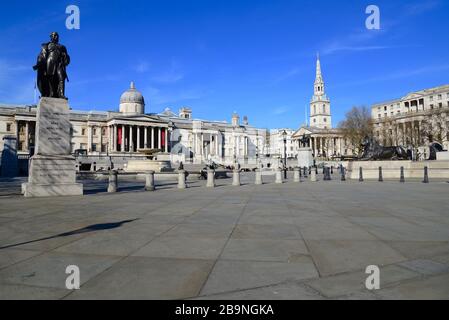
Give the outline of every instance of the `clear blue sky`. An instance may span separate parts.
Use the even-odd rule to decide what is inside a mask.
[[[402,96],[409,92],[449,83],[449,0],[375,0],[381,11],[381,31],[370,31],[365,28],[365,9],[371,2],[358,0],[332,1],[283,1],[207,0],[113,1],[99,0],[77,1],[2,1],[0,9],[0,103],[33,104],[35,75],[31,68],[35,62],[41,43],[47,42],[50,31],[58,31],[72,58],[72,63],[68,69],[70,80],[67,91],[72,108],[84,110],[117,110],[120,95],[133,79],[138,89],[142,91],[147,101],[147,112],[161,112],[166,106],[176,111],[182,106],[191,106],[195,117],[213,120],[230,120],[233,110],[248,117],[252,125],[269,128],[285,127],[298,128],[304,121],[304,108],[308,105],[313,92],[316,51],[320,52],[324,77],[332,105],[333,121],[336,125],[353,105],[366,105]],[[81,30],[70,31],[65,29],[65,7],[70,4],[77,4],[81,11]]]

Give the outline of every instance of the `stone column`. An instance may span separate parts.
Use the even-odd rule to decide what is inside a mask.
[[[168,149],[169,142],[168,139],[168,128],[166,128],[164,129],[165,137],[165,153],[168,153],[169,150]]]
[[[140,126],[137,126],[137,142],[136,151],[140,148],[141,144],[139,143],[141,142],[140,139]]]
[[[92,126],[88,125],[88,153],[92,152]]]
[[[156,129],[158,130],[158,149],[160,150],[162,149],[161,138],[161,128]]]
[[[25,128],[25,151],[29,151],[29,123],[30,122],[26,121]]]
[[[148,130],[146,129],[148,129],[145,125],[144,130],[144,148],[147,149],[148,147]]]
[[[313,140],[314,151],[315,157],[316,157],[318,153],[317,150],[317,137],[314,137]]]
[[[154,131],[154,127],[151,127],[151,149],[154,149],[155,147]]]
[[[133,125],[129,126],[129,152],[134,152],[134,148],[133,133],[134,129],[133,131],[133,126],[131,126]]]

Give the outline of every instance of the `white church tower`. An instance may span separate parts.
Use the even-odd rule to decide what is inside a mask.
[[[330,101],[325,92],[325,86],[321,71],[321,67],[319,55],[317,56],[316,77],[314,87],[314,94],[311,101],[310,106],[310,122],[309,126],[324,129],[331,129],[332,127],[330,105]]]

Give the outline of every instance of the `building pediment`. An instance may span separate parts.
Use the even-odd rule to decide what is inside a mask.
[[[309,129],[311,128],[306,127],[302,127],[296,131],[292,136],[294,138],[300,138],[305,135],[311,135],[313,132]]]
[[[410,100],[417,99],[423,97],[423,94],[415,93],[411,93],[409,94],[402,99],[405,100]]]

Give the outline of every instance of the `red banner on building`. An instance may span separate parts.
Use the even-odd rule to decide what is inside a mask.
[[[117,138],[118,139],[117,144],[120,145],[121,145],[122,137],[122,127],[118,127],[118,131]]]

